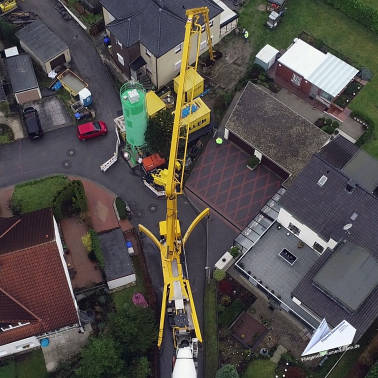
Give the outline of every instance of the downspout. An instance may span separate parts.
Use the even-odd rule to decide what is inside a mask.
[[[158,59],[159,58],[155,57],[155,61],[156,77],[156,85],[157,89],[159,88],[158,81],[158,65],[157,63]]]

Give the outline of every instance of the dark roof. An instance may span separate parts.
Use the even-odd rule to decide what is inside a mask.
[[[36,232],[41,236],[44,230],[54,230],[53,217],[51,211],[42,210],[19,217],[20,221],[14,228],[18,237],[23,240],[12,239],[18,248],[6,248],[8,253],[0,253],[0,322],[11,325],[19,322],[29,322],[30,324],[0,333],[0,345],[58,329],[78,323],[77,313],[69,286],[53,231],[53,237],[49,236],[46,242],[43,237],[37,238],[31,235]],[[10,218],[10,222],[6,224],[2,217],[1,226],[2,231],[13,222],[15,218]],[[33,225],[30,219],[24,221],[24,217],[29,218],[33,213],[36,217],[36,225]],[[42,222],[42,217],[45,222],[49,219],[49,228]],[[0,239],[0,245],[3,252],[3,239]],[[38,233],[38,224],[42,230]],[[5,244],[9,246],[10,240]],[[5,236],[9,235],[10,231]]]
[[[323,147],[319,153],[319,156],[326,161],[336,168],[342,169],[344,166],[352,157],[359,149],[356,145],[349,141],[345,138],[341,136],[337,136],[337,137]]]
[[[342,170],[346,175],[364,188],[372,194],[378,186],[378,160],[373,157],[363,150],[359,150],[345,165]]]
[[[37,20],[27,25],[16,33],[17,38],[25,44],[32,52],[35,56],[43,62],[46,62],[50,60],[63,52],[68,49],[67,44],[62,40],[42,22]]]
[[[160,57],[179,44],[184,40],[186,16],[184,11],[187,9],[204,6],[209,7],[209,18],[212,19],[224,10],[211,0],[145,0],[133,1],[101,0],[101,5],[116,19],[110,23],[106,27],[124,46],[129,47],[139,42],[144,46],[156,57]]]
[[[30,56],[25,54],[21,54],[7,58],[6,61],[7,68],[11,83],[12,87],[14,93],[20,92],[36,88],[38,88],[38,83],[31,60]]]
[[[329,138],[328,135],[306,119],[296,113],[274,97],[269,93],[249,81],[234,108],[227,122],[225,127],[245,142],[259,151],[286,171],[292,175],[285,184],[286,187],[305,166],[308,162],[313,154],[319,151]]]
[[[54,225],[52,221],[52,213],[51,209],[43,209],[28,213],[21,216],[17,216],[10,218],[0,218],[0,254],[2,254],[27,248],[54,240],[55,236],[54,231]]]
[[[327,241],[331,238],[337,242],[347,240],[370,251],[378,258],[378,199],[358,185],[353,188],[348,186],[349,178],[341,171],[333,167],[315,154],[308,164],[285,193],[280,200],[280,206]],[[318,180],[325,175],[327,179],[323,186],[318,185]],[[349,223],[353,225],[347,232],[342,228]],[[355,218],[351,219],[353,214]]]
[[[334,299],[348,310],[355,312],[371,293],[378,284],[378,261],[365,249],[347,242],[337,249],[320,269],[314,277],[313,281],[317,286],[333,299]]]
[[[113,280],[133,274],[134,274],[134,270],[133,265],[126,246],[126,242],[121,229],[117,228],[117,229],[107,232],[103,233],[99,235],[100,243],[104,258],[105,265],[104,269],[107,281]]]
[[[142,56],[140,56],[137,58],[129,65],[131,69],[135,71],[147,64],[146,63]]]
[[[334,327],[343,320],[346,320],[350,323],[357,329],[355,337],[355,342],[359,340],[376,318],[378,305],[378,286],[374,290],[359,308],[356,312],[349,312],[344,309],[328,296],[318,289],[313,283],[313,278],[334,252],[330,250],[326,250],[300,282],[294,290],[292,294],[297,298],[308,308],[315,313],[321,318],[326,318],[327,322]]]

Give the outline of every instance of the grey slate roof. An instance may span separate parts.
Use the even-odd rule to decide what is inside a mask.
[[[299,299],[305,306],[313,311],[321,318],[326,318],[327,322],[334,327],[344,319],[353,325],[357,329],[354,341],[357,342],[366,331],[375,319],[377,315],[378,301],[378,287],[376,287],[370,295],[359,308],[356,312],[349,312],[344,309],[328,296],[319,290],[313,283],[314,277],[320,269],[327,261],[334,252],[330,250],[326,250],[300,282],[293,292],[293,296]]]
[[[259,151],[273,161],[291,175],[283,186],[288,186],[292,181],[308,162],[313,154],[319,151],[329,138],[328,134],[324,132],[310,122],[293,111],[270,94],[264,90],[250,82],[248,83],[234,108],[227,122],[225,127],[248,144]]]
[[[347,240],[368,250],[378,259],[378,199],[358,185],[351,193],[346,190],[349,179],[344,173],[333,167],[315,154],[280,200],[280,205],[302,223],[310,228],[323,238],[328,241],[330,237],[336,241]],[[328,178],[322,187],[316,183],[323,175]],[[354,224],[347,232],[342,229],[348,223]],[[354,212],[359,216],[354,220],[350,219]]]
[[[30,56],[25,54],[21,54],[7,58],[6,63],[7,69],[10,79],[14,94],[15,93],[20,92],[36,88],[38,88],[38,83],[31,60]]]
[[[365,249],[348,242],[337,249],[314,277],[314,283],[329,296],[339,302],[348,310],[355,312],[371,293],[378,284],[378,261]]]
[[[223,10],[211,0],[148,0],[130,1],[108,0],[100,0],[102,6],[116,19],[110,23],[106,27],[124,46],[129,47],[138,42],[142,44],[156,57],[160,57],[183,41],[184,37],[186,17],[185,10],[196,7],[207,6],[209,9],[209,18],[211,19],[220,14]]]
[[[364,151],[360,149],[345,165],[342,170],[345,174],[372,194],[378,186],[378,160],[374,158]]]
[[[118,228],[111,231],[106,232],[98,235],[99,237],[100,243],[104,258],[105,265],[104,269],[107,282],[115,279],[130,275],[134,273],[134,270],[132,262],[127,250],[126,243],[121,229]]]
[[[37,20],[27,25],[16,33],[17,38],[25,44],[42,62],[46,62],[60,54],[65,51],[68,47],[64,41],[62,40],[42,22]]]
[[[344,166],[352,157],[359,149],[356,145],[349,141],[345,138],[339,135],[334,139],[322,148],[318,155],[325,160],[333,166],[340,169],[344,167]]]

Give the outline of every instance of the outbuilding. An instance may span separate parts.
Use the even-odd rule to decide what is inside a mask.
[[[265,71],[268,71],[271,66],[275,63],[277,56],[280,52],[275,48],[267,44],[259,51],[255,58],[255,64],[257,64],[262,67]]]
[[[23,28],[16,33],[17,38],[20,40],[20,45],[42,68],[47,74],[57,67],[71,61],[70,51],[66,43],[45,25],[45,24],[38,20],[36,20]]]
[[[22,53],[21,55],[12,56],[6,59],[6,64],[14,95],[18,104],[25,104],[25,103],[41,99],[41,94],[36,76],[34,70],[30,56]]]
[[[126,241],[120,228],[119,228],[99,234],[100,245],[104,259],[104,268],[107,284],[110,290],[118,289],[125,286],[135,284],[136,278],[131,258],[128,252]]]

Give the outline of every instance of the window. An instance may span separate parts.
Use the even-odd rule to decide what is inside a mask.
[[[152,56],[152,54],[146,47],[145,51],[146,55],[150,57]]]
[[[179,53],[181,51],[182,47],[182,43],[180,43],[180,44],[176,46],[175,51],[175,53]]]
[[[291,80],[293,84],[298,85],[296,86],[300,86],[302,79],[303,78],[299,76],[294,73],[293,74]]]
[[[318,252],[321,253],[325,250],[324,249],[319,243],[315,242],[314,241],[313,249]]]
[[[122,44],[117,38],[116,42],[118,46],[122,49]]]
[[[298,235],[300,233],[300,229],[291,223],[289,223],[289,227],[288,225],[289,230],[293,232],[294,234]]]
[[[124,66],[124,58],[118,53],[117,52],[117,57],[120,64]]]

